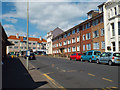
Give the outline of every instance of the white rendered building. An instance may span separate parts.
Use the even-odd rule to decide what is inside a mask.
[[[48,32],[46,38],[47,36],[47,41],[46,48],[47,52],[46,50],[46,54],[52,54],[53,50],[52,52],[52,39],[57,36],[57,35],[62,33],[64,31],[62,30],[61,29],[57,27],[58,28],[56,28],[52,31]]]
[[[105,51],[108,52],[108,51],[113,52],[120,52],[120,0],[109,0],[105,3],[104,4],[104,22],[105,36]]]

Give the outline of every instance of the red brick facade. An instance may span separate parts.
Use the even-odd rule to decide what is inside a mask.
[[[79,52],[81,53],[85,52],[89,50],[97,50],[103,52],[105,51],[104,47],[102,49],[102,45],[104,46],[104,30],[103,15],[101,12],[99,15],[98,13],[98,15],[91,18],[87,20],[72,28],[59,35],[53,39],[53,55],[57,55],[70,56],[72,53]],[[75,43],[72,43],[72,39],[75,38]],[[68,44],[68,40],[70,39],[71,40],[71,44]],[[67,41],[67,44],[65,45],[64,46],[64,41]],[[71,47],[71,51],[68,51],[68,48]],[[79,41],[77,43],[77,37],[79,37]],[[75,31],[75,32],[73,35],[72,33],[74,29]],[[62,42],[62,46],[59,45],[60,42]],[[67,36],[65,39],[64,35],[67,34]],[[70,36],[68,36],[68,34],[70,31]],[[73,52],[73,50],[72,49],[73,47],[75,51]],[[102,33],[101,28],[103,31],[103,36]],[[83,40],[83,36],[84,38],[86,40]],[[90,33],[89,35],[87,34]],[[61,39],[59,38],[62,37]],[[79,50],[78,48],[79,45]],[[79,31],[78,29],[79,27]],[[58,43],[58,47],[57,45]],[[74,47],[76,47],[75,49]],[[84,48],[84,50],[82,49]],[[84,47],[83,46],[84,44]]]

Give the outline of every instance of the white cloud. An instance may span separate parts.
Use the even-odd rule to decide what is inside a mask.
[[[8,36],[11,35],[16,35],[18,32],[20,36],[21,34],[22,36],[26,34],[27,33],[22,30],[16,30],[15,26],[10,24],[7,24],[3,25],[3,26]]]
[[[99,3],[89,3],[91,2],[87,3],[80,3],[74,4],[76,3],[70,3],[66,2],[66,3],[61,2],[57,3],[53,2],[48,3],[42,2],[31,2],[29,3],[30,11],[29,9],[30,23],[31,23],[37,26],[38,29],[48,31],[52,30],[57,27],[59,27],[64,30],[66,30],[70,28],[84,20],[82,17],[87,17],[86,14],[86,13],[92,9],[96,9],[97,7],[97,5],[101,4]],[[26,19],[27,13],[27,8],[26,10],[27,4],[28,3],[22,2],[18,2],[14,3],[14,4],[16,8],[16,14],[15,12],[11,12],[3,15],[3,17],[7,18],[8,16],[10,19],[10,20],[7,20],[10,21],[15,22],[16,17],[17,18],[19,18]],[[12,19],[15,19],[13,20],[11,20],[11,19],[12,16]],[[93,1],[95,0],[91,0]]]

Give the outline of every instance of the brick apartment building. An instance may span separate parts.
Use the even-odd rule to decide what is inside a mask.
[[[93,50],[97,50],[103,52],[105,51],[104,33],[104,29],[103,16],[103,4],[102,4],[98,6],[99,10],[100,11],[91,10],[91,11],[87,13],[88,17],[88,19],[78,25],[75,26],[66,31],[61,34],[60,34],[54,38],[53,39],[53,55],[57,55],[70,56],[72,53],[77,52],[82,53],[86,51]]]
[[[8,49],[7,53],[11,52],[16,53],[24,51],[28,50],[27,49],[27,37],[25,36],[19,36],[17,33],[16,36],[12,35],[8,37],[8,41],[9,41],[15,45],[13,46],[9,46],[7,47]],[[32,49],[34,53],[35,52],[38,51],[42,53],[42,52],[46,52],[46,42],[48,42],[44,39],[40,37],[41,38],[37,38],[29,37],[29,49]]]

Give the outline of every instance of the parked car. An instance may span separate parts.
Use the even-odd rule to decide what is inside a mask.
[[[35,59],[35,54],[32,52],[31,51],[29,58],[28,59],[30,60]],[[25,60],[27,57],[26,53],[24,56]]]
[[[77,53],[73,53],[75,54],[71,54],[70,59],[70,60],[74,59],[75,60],[80,60],[82,55],[83,54]]]
[[[116,64],[120,64],[120,53],[107,52],[103,52],[97,59],[97,62],[95,62],[99,64],[100,63],[106,63],[110,65]]]
[[[100,51],[90,50],[92,51],[88,51],[81,56],[81,61],[85,61],[86,60],[90,62],[96,61],[97,57],[101,55],[101,52]]]

